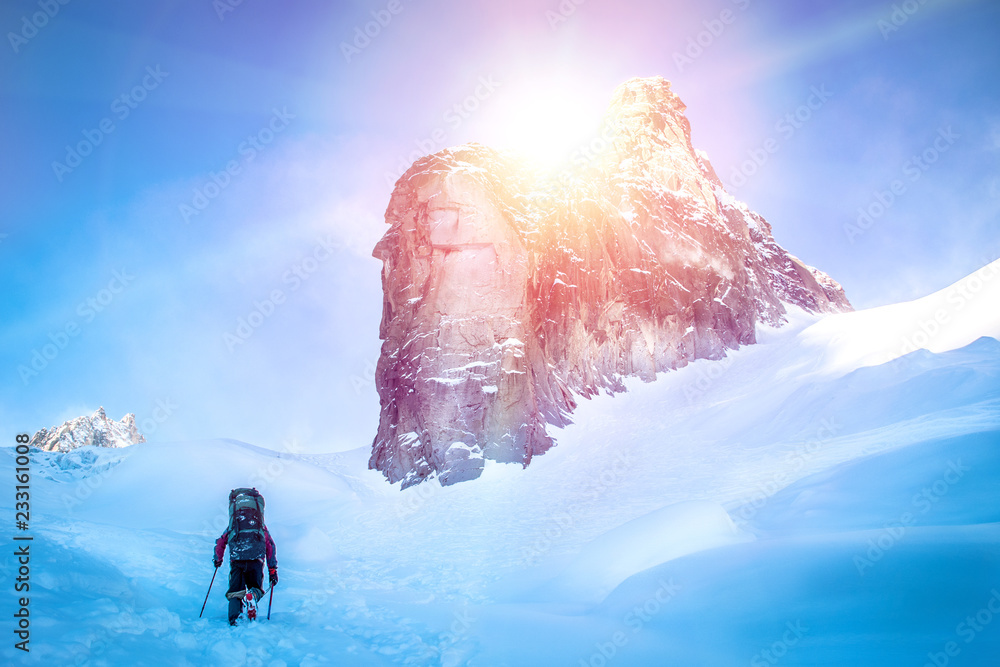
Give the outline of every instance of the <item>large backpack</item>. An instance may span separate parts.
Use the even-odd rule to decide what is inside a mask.
[[[229,498],[229,515],[228,542],[231,560],[252,560],[265,558],[266,551],[263,520],[264,499],[255,488],[238,488],[231,491]]]

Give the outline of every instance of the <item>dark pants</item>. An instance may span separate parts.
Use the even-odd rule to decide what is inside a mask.
[[[247,588],[256,588],[262,592],[263,570],[263,562],[259,560],[231,560],[229,587],[228,592],[234,592],[243,590]],[[242,602],[240,598],[230,599],[228,615],[230,622],[234,621],[242,611]]]

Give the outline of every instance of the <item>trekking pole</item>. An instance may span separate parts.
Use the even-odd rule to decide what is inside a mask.
[[[201,618],[209,596],[216,575],[218,571],[218,567],[216,567],[207,593],[206,592],[205,600],[199,614],[199,618]]]
[[[267,615],[267,620],[271,619],[270,618],[271,608],[271,603],[273,599],[273,590],[274,586],[272,585],[270,589],[269,598],[268,610]]]

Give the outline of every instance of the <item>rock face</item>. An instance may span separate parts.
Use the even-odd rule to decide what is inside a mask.
[[[768,222],[726,193],[705,155],[693,150],[683,104],[662,78],[629,80],[615,92],[601,137],[562,174],[537,174],[510,156],[473,143],[420,159],[398,181],[385,216],[390,228],[373,252],[383,263],[384,309],[380,335],[384,342],[375,377],[382,411],[369,465],[405,487],[435,477],[444,485],[480,476],[485,459],[525,464],[554,444],[545,425],[566,425],[578,397],[623,390],[622,377],[638,376],[645,380],[699,358],[721,358],[726,350],[755,342],[756,323],[783,324],[786,303],[817,313],[851,310],[842,288],[827,275],[802,263],[775,243]]]
[[[125,415],[121,421],[115,421],[107,417],[102,406],[93,415],[74,418],[57,427],[39,430],[32,438],[29,445],[47,451],[67,452],[82,447],[90,445],[109,448],[119,448],[145,442],[145,438],[138,430],[135,424],[135,415],[131,413]]]

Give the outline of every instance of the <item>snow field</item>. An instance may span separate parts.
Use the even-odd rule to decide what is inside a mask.
[[[573,665],[993,665],[1000,645],[1000,490],[1000,292],[996,262],[962,284],[915,302],[817,320],[796,311],[785,328],[760,330],[759,342],[718,361],[699,361],[647,384],[630,380],[628,393],[581,402],[572,426],[555,432],[559,445],[526,468],[490,464],[481,479],[451,487],[420,485],[401,492],[366,467],[368,450],[313,456],[286,445],[278,451],[228,440],[144,444],[124,449],[36,455],[33,482],[32,652],[28,657],[0,647],[4,661],[28,664],[151,665]],[[262,490],[280,567],[271,620],[235,628],[225,625],[226,566],[219,571],[202,620],[197,616],[212,574],[211,548],[225,524],[228,489],[248,484]],[[3,585],[10,585],[12,556],[0,560]],[[12,475],[13,457],[0,455],[0,475]]]

